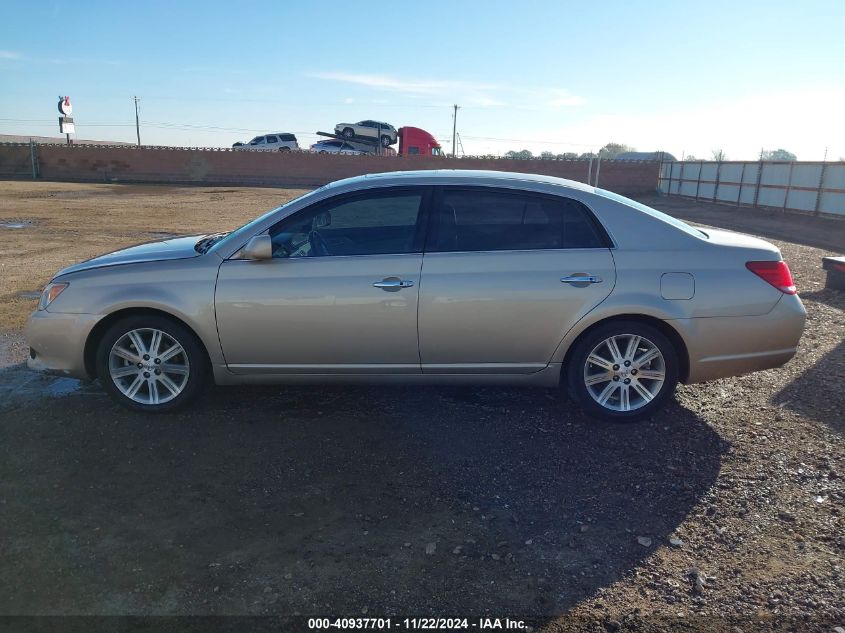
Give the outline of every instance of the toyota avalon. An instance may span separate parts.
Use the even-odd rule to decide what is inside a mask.
[[[308,193],[228,233],[182,237],[128,248],[60,270],[46,287],[27,327],[31,367],[99,381],[123,405],[139,411],[164,412],[189,404],[207,384],[368,382],[559,386],[591,417],[629,422],[652,414],[670,398],[678,382],[693,383],[781,366],[795,354],[806,316],[786,263],[776,247],[760,239],[721,230],[695,228],[622,196],[572,181],[517,173],[437,170],[370,175],[335,182]]]

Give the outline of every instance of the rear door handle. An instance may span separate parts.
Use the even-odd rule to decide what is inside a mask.
[[[389,291],[412,287],[414,286],[414,282],[411,280],[405,280],[397,278],[387,278],[383,280],[372,284],[374,287]]]
[[[590,283],[588,284],[600,283],[602,282],[602,278],[596,275],[577,274],[577,275],[566,276],[561,278],[560,281],[563,283]]]

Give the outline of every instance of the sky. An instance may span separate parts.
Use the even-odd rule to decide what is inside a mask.
[[[841,0],[710,0],[566,2],[562,0],[381,2],[228,2],[185,0],[130,2],[4,0],[0,25],[0,134],[58,136],[57,96],[70,95],[78,138],[135,142],[133,95],[140,96],[141,140],[143,144],[226,147],[265,132],[294,132],[304,147],[317,140],[316,130],[331,132],[335,123],[372,119],[425,128],[451,153],[453,104],[457,104],[458,154],[500,154],[510,150],[592,152],[611,141],[646,150],[708,158],[719,148],[732,160],[755,159],[762,149],[788,149],[804,161],[845,158],[845,3]]]

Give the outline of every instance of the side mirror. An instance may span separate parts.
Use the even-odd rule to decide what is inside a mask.
[[[238,258],[248,260],[263,260],[272,259],[272,241],[270,236],[266,234],[253,236],[249,241],[241,250]]]

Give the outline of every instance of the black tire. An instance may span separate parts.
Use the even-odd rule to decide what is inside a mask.
[[[381,136],[381,143],[382,147],[389,147],[392,143],[392,141],[390,137],[386,135],[382,135],[384,136]]]
[[[292,150],[288,147],[281,147],[280,149],[279,147],[279,152],[286,153],[290,152]]]
[[[349,127],[345,127],[347,128],[344,128],[341,134],[345,139],[351,139],[355,137],[355,134],[353,129]]]
[[[131,410],[148,413],[164,413],[174,411],[187,405],[201,393],[208,383],[209,368],[204,348],[198,338],[190,329],[174,320],[161,315],[138,315],[121,319],[108,329],[98,344],[96,356],[96,365],[97,375],[104,389],[121,405]],[[178,343],[185,352],[176,358],[186,359],[189,369],[185,383],[178,395],[160,404],[147,404],[134,400],[123,393],[118,387],[110,372],[110,355],[113,347],[127,332],[148,329],[161,331]],[[150,367],[139,368],[139,373],[146,369],[154,370],[157,366],[153,364],[156,360],[147,358]],[[130,363],[124,361],[128,370]],[[124,380],[132,380],[131,376]]]
[[[678,353],[671,341],[655,327],[635,321],[613,321],[589,331],[577,340],[571,352],[565,372],[565,382],[570,396],[587,415],[598,420],[616,422],[635,422],[651,416],[665,404],[666,400],[672,396],[678,382]],[[603,374],[601,366],[586,361],[598,346],[612,337],[627,337],[619,339],[631,341],[630,336],[638,336],[658,349],[662,357],[662,370],[665,375],[661,386],[656,380],[642,378],[642,384],[633,374],[650,370],[654,363],[660,363],[660,358],[644,363],[640,369],[634,362],[629,368],[621,364],[606,368],[607,375],[613,375],[615,379],[595,385],[592,392],[585,382],[588,372],[592,375]],[[631,410],[615,410],[614,407],[623,407],[620,387],[633,396],[637,407]],[[612,391],[606,406],[599,403],[593,394],[599,391],[598,398],[604,393],[603,387],[611,387],[611,382],[615,383],[618,396]],[[636,380],[638,386],[646,386],[646,391],[656,391],[649,402],[630,384]],[[609,348],[604,346],[600,355],[610,357]],[[637,351],[632,355],[637,358]]]

